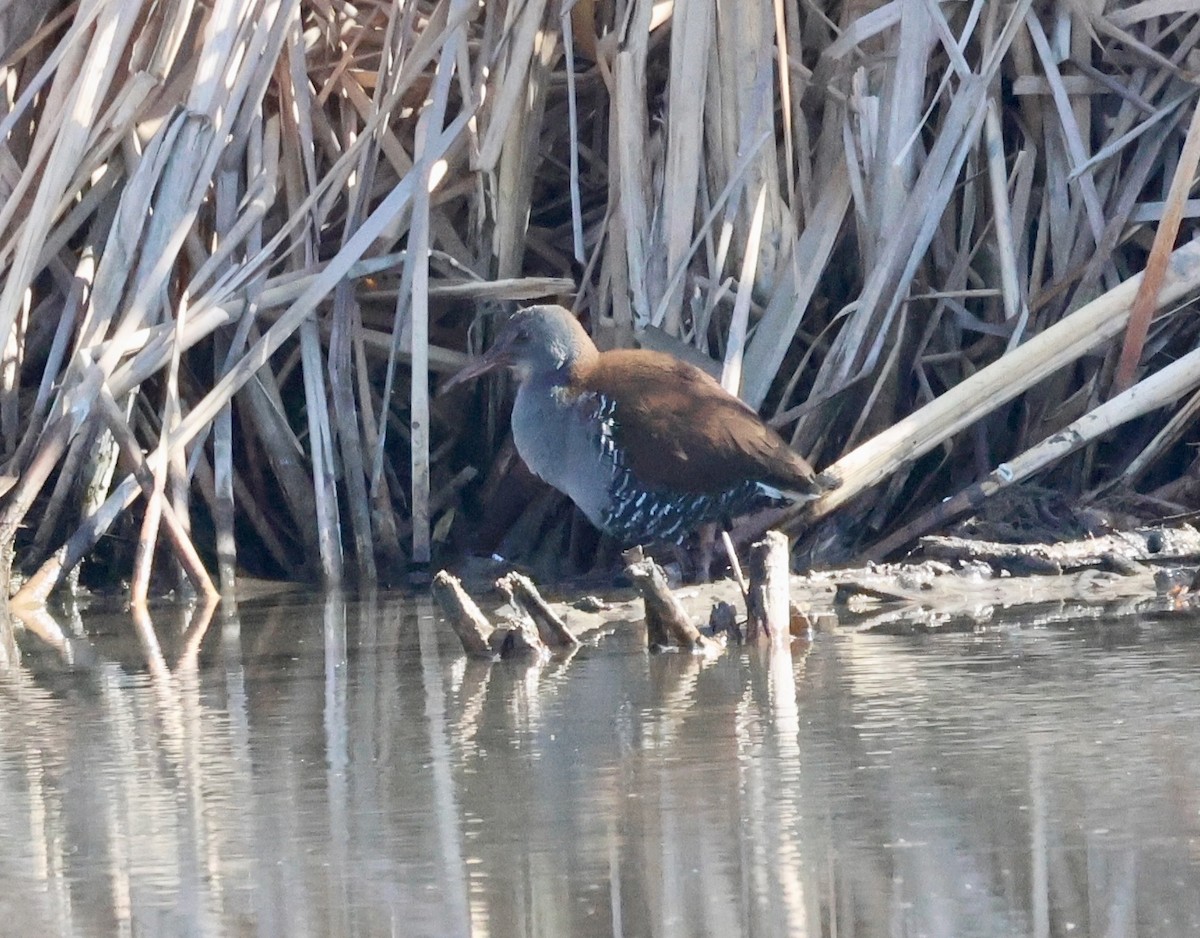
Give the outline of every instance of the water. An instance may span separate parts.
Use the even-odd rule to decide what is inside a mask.
[[[683,655],[646,656],[632,631],[541,668],[466,661],[427,603],[382,597],[374,601],[292,600],[215,620],[194,663],[179,662],[187,622],[167,609],[153,616],[171,669],[148,667],[127,616],[86,616],[91,648],[77,648],[75,668],[26,639],[24,667],[0,676],[0,929],[2,935],[797,936],[1195,935],[1200,932],[1200,643],[1193,621],[1095,621],[1071,628],[1001,624],[982,632],[917,637],[823,634],[795,661],[739,649],[710,662]]]

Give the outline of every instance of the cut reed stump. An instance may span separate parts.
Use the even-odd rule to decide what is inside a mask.
[[[777,531],[771,531],[751,546],[749,557],[749,585],[747,593],[747,614],[746,641],[755,643],[765,636],[772,644],[787,643],[791,636],[791,622],[789,571],[789,542],[787,536]]]
[[[495,630],[486,617],[462,587],[461,581],[442,569],[434,577],[432,583],[433,597],[445,615],[468,656],[491,659],[499,651],[493,651],[491,640]]]
[[[541,659],[550,657],[550,650],[539,636],[538,631],[531,623],[517,621],[509,622],[501,627],[493,627],[456,578],[443,570],[435,575],[432,584],[433,597],[445,614],[468,655],[489,660],[531,656]]]
[[[547,646],[557,648],[574,648],[580,644],[579,639],[570,632],[563,620],[542,597],[534,584],[528,577],[514,571],[496,581],[496,587],[514,606],[523,609],[536,626],[539,637]]]
[[[648,645],[652,648],[664,648],[675,645],[685,649],[716,653],[723,648],[722,642],[704,635],[697,628],[679,600],[669,589],[666,576],[662,568],[650,558],[645,557],[640,548],[634,548],[623,555],[627,565],[625,570],[643,601]]]
[[[536,587],[528,578],[518,573],[509,573],[496,582],[495,586],[517,610],[524,613],[525,619],[512,618],[495,628],[454,576],[442,569],[433,577],[432,590],[434,598],[446,616],[467,654],[473,657],[491,659],[530,655],[547,659],[553,651],[572,651],[580,645],[579,639],[569,630],[564,621],[541,596]]]

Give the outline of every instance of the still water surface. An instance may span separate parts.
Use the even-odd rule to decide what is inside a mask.
[[[468,662],[426,602],[384,597],[251,606],[212,623],[195,666],[176,664],[183,620],[170,610],[154,615],[171,671],[146,667],[127,617],[84,615],[89,642],[73,668],[26,640],[24,665],[0,677],[0,935],[805,936],[1197,935],[1200,931],[1200,633],[1194,621],[1096,621],[1068,628],[999,625],[982,632],[918,637],[824,634],[795,659],[736,649],[711,662],[683,655],[647,656],[632,628],[544,668]]]

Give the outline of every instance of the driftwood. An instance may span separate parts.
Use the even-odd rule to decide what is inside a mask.
[[[981,561],[1002,569],[1017,572],[1055,573],[1089,567],[1100,566],[1130,575],[1138,573],[1143,562],[1176,562],[1200,558],[1200,532],[1187,524],[1175,528],[1154,527],[1055,544],[1010,544],[948,536],[925,537],[920,542],[924,554],[931,558],[950,561]]]

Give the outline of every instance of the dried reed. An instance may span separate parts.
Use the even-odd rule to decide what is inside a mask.
[[[820,465],[834,464],[844,483],[817,512],[840,508],[839,552],[852,555],[894,538],[923,512],[1007,462],[1058,473],[1062,488],[1083,493],[1122,481],[1175,492],[1193,467],[1194,380],[1158,380],[1150,408],[1137,385],[1194,346],[1198,326],[1183,304],[1200,286],[1193,234],[1198,16],[1181,5],[902,0],[834,5],[786,0],[415,2],[276,0],[89,0],[83,3],[9,4],[0,13],[4,145],[0,158],[0,444],[0,544],[30,577],[19,598],[38,603],[89,557],[106,576],[134,573],[132,599],[142,604],[162,563],[200,593],[232,587],[239,568],[321,581],[375,581],[476,535],[562,571],[595,563],[591,539],[556,499],[536,498],[504,443],[496,393],[431,400],[438,375],[456,367],[509,303],[551,297],[575,303],[602,344],[648,343],[712,363]],[[1113,397],[1089,424],[1111,431],[1074,454],[1037,445]]]

